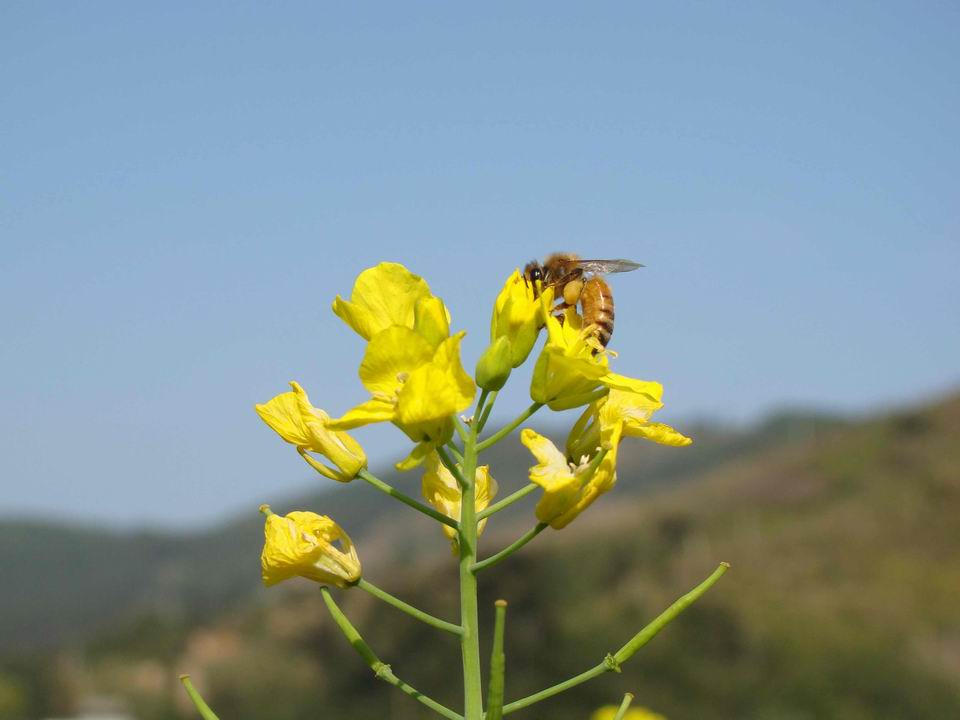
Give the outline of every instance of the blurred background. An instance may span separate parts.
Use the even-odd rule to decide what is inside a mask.
[[[664,419],[696,439],[689,449],[625,446],[618,487],[563,532],[550,532],[482,579],[483,603],[508,598],[508,698],[527,694],[593,665],[724,559],[735,568],[714,590],[616,674],[516,715],[578,720],[631,690],[639,703],[671,718],[948,718],[960,716],[960,528],[960,300],[958,296],[960,8],[954,3],[737,4],[539,3],[440,4],[5,3],[0,6],[0,243],[0,393],[0,719],[105,718],[164,720],[195,717],[175,677],[188,671],[223,718],[421,718],[421,707],[374,679],[326,617],[315,588],[298,582],[266,592],[259,587],[260,503],[331,514],[353,535],[371,581],[444,617],[455,617],[454,568],[443,535],[429,522],[357,485],[330,487],[259,421],[251,407],[301,381],[315,403],[337,416],[367,396],[355,374],[364,345],[329,310],[362,269],[387,259],[423,275],[451,309],[470,369],[485,346],[492,300],[513,268],[557,250],[641,261],[645,269],[611,278],[617,303],[614,369],[666,385]],[[366,597],[342,593],[345,608],[380,655],[407,681],[449,704],[458,704],[456,646]],[[395,427],[358,430],[374,471],[416,496],[420,473],[396,476],[390,468],[409,448]],[[488,458],[504,494],[522,486],[530,456],[512,439]],[[487,552],[508,543],[532,524],[532,499],[498,515],[483,538]],[[514,374],[490,422],[503,424],[528,404],[528,367]],[[532,425],[562,438],[573,416],[542,413]]]

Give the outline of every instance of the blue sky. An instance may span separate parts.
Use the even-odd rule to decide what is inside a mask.
[[[960,385],[960,269],[959,7],[954,3],[330,3],[5,4],[0,7],[0,244],[1,329],[0,514],[51,514],[114,524],[198,525],[316,482],[296,455],[259,423],[251,408],[298,378],[317,403],[337,415],[365,397],[355,373],[363,345],[328,310],[335,293],[348,294],[356,273],[382,259],[399,260],[426,277],[469,334],[464,348],[469,368],[483,348],[492,299],[511,268],[554,250],[639,260],[648,268],[612,279],[617,299],[617,370],[666,383],[667,420],[712,417],[746,422],[787,404],[856,412],[922,401]],[[388,427],[357,433],[379,467],[406,451],[400,432]],[[522,372],[498,405],[504,418],[528,403]]]

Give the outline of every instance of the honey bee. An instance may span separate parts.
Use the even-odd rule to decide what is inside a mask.
[[[524,269],[524,278],[533,285],[535,293],[538,281],[542,281],[544,287],[554,287],[556,292],[562,297],[562,301],[553,309],[556,313],[580,303],[584,326],[593,325],[596,329],[596,337],[602,347],[606,347],[613,333],[615,312],[612,291],[602,275],[611,273],[632,271],[644,266],[635,262],[623,259],[601,260],[584,260],[571,253],[553,253],[542,264],[536,261],[529,262]]]

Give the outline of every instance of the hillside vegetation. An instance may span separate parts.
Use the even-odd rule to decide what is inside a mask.
[[[716,587],[622,669],[513,716],[585,720],[593,709],[631,690],[640,702],[670,718],[748,718],[753,720],[960,718],[960,529],[960,397],[936,406],[848,426],[820,420],[781,419],[749,434],[702,432],[691,449],[642,448],[631,455],[616,489],[565,530],[544,532],[528,549],[482,576],[482,601],[489,608],[498,596],[510,601],[507,624],[508,699],[527,694],[591,667],[725,559],[734,567]],[[191,672],[222,718],[423,718],[421,707],[376,681],[328,620],[315,588],[305,583],[267,593],[254,589],[260,523],[244,521],[201,539],[140,538],[156,560],[125,608],[101,609],[101,629],[64,650],[29,656],[7,650],[6,679],[40,715],[41,695],[64,709],[90,691],[127,695],[143,720],[192,716],[172,682],[177,671]],[[456,618],[455,567],[435,527],[399,507],[385,509],[369,488],[350,487],[314,500],[355,535],[369,579],[438,616]],[[458,650],[455,642],[356,591],[338,592],[349,616],[398,675],[445,703],[458,705]],[[508,542],[532,523],[530,501],[491,524],[482,544],[489,552]],[[117,560],[137,566],[134,542]],[[494,469],[521,461],[516,455],[494,459]],[[523,481],[503,475],[504,492]]]

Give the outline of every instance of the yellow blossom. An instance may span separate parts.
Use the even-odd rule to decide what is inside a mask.
[[[665,716],[640,707],[633,706],[623,716],[623,720],[667,720]],[[590,720],[614,720],[619,708],[616,706],[611,705],[600,708],[592,714]]]
[[[650,421],[651,415],[662,407],[662,386],[658,383],[647,383],[648,392],[633,392],[614,389],[606,396],[591,403],[576,422],[568,437],[566,450],[569,457],[576,458],[592,454],[600,447],[615,450],[622,437],[640,437],[660,444],[680,447],[691,444],[692,440],[668,425]]]
[[[496,300],[491,321],[491,344],[505,336],[510,343],[510,363],[513,368],[517,367],[525,361],[532,349],[545,322],[544,308],[548,308],[552,305],[554,291],[552,287],[544,288],[540,299],[536,296],[534,287],[527,281],[517,269],[507,280]]]
[[[418,444],[406,459],[396,466],[400,469],[409,469],[421,463],[430,451],[450,439],[453,431],[453,416],[469,407],[477,388],[460,363],[460,346],[464,333],[445,339],[435,348],[420,334],[410,328],[393,326],[376,334],[369,343],[359,371],[362,383],[371,394],[371,399],[349,411],[339,419],[329,421],[328,427],[337,430],[345,430],[376,422],[392,421]]]
[[[444,337],[448,335],[449,314],[441,301],[433,296],[425,280],[409,271],[402,264],[385,262],[361,272],[355,282],[349,302],[338,295],[333,302],[333,311],[349,326],[365,339],[370,340],[378,333],[392,326],[400,326],[412,329],[416,326],[432,344],[436,345]]]
[[[543,488],[544,492],[535,509],[537,519],[557,530],[565,527],[600,496],[611,488],[615,482],[615,453],[607,453],[603,456],[596,455],[592,458],[583,458],[579,464],[569,463],[565,455],[548,439],[528,428],[521,431],[521,440],[539,462],[528,471],[530,480]]]
[[[296,576],[301,576],[314,581],[343,588],[356,583],[361,576],[361,565],[355,549],[350,539],[340,526],[328,517],[309,512],[295,511],[284,517],[271,513],[266,507],[265,542],[261,557],[263,583],[268,586]]]
[[[610,372],[607,354],[597,340],[591,327],[583,328],[582,319],[574,308],[566,308],[562,323],[559,318],[551,316],[547,318],[548,339],[536,363],[531,381],[530,395],[533,400],[547,405],[554,410],[570,409],[589,402],[610,389],[629,390],[635,392],[648,392],[654,384]]]
[[[450,471],[444,466],[436,452],[432,452],[428,457],[425,471],[422,480],[422,491],[424,498],[440,512],[451,518],[459,521],[461,512],[462,492],[458,483]],[[489,473],[489,466],[478,466],[475,475],[475,505],[477,512],[485,509],[497,494],[498,486],[494,478]],[[442,529],[450,540],[456,553],[459,547],[457,531],[450,526],[442,525]],[[486,518],[479,521],[477,528],[478,535],[482,533],[486,523]]]
[[[329,417],[324,411],[311,405],[307,394],[297,382],[291,382],[292,392],[282,393],[264,404],[254,406],[261,419],[287,442],[297,446],[298,451],[309,464],[326,477],[342,482],[347,482],[354,478],[360,470],[367,466],[367,459],[361,446],[348,433],[331,430],[328,426]],[[318,453],[333,462],[333,468],[310,457],[309,452]]]

